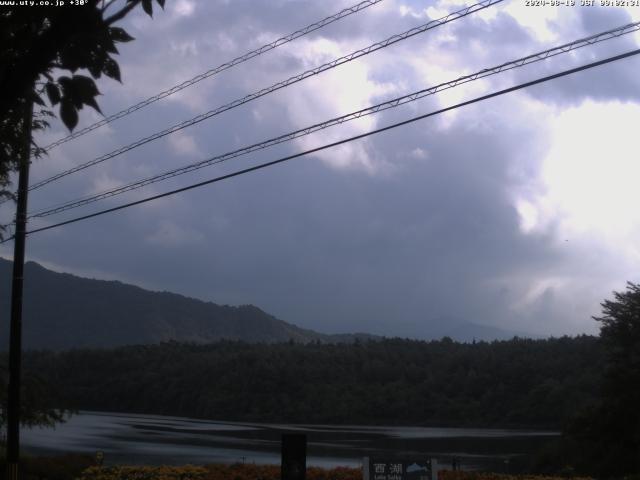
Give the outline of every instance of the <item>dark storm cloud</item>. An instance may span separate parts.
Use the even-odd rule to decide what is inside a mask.
[[[431,119],[359,142],[357,155],[366,156],[370,169],[353,162],[354,151],[336,150],[257,172],[161,201],[30,237],[29,256],[69,271],[129,281],[154,289],[173,291],[220,303],[255,304],[287,321],[326,332],[365,331],[390,335],[429,336],[439,318],[456,318],[537,333],[560,333],[577,329],[562,317],[571,315],[557,287],[542,282],[538,293],[531,295],[532,286],[552,277],[589,276],[578,256],[569,255],[555,244],[552,233],[523,234],[513,195],[537,175],[548,144],[544,118],[528,118],[526,102],[532,98],[561,105],[576,103],[587,97],[603,99],[634,99],[632,65],[623,64],[594,75],[607,75],[608,83],[584,83],[584,77],[462,109],[446,119]],[[137,40],[122,48],[123,86],[103,81],[101,105],[109,113],[355,2],[242,2],[194,2],[192,15],[178,16],[179,1],[150,20],[141,14],[127,22]],[[136,138],[228,102],[309,67],[308,46],[325,37],[342,55],[427,20],[399,14],[399,4],[390,0],[298,42],[221,74],[96,133],[52,151],[51,157],[34,168],[34,179],[111,150]],[[308,82],[264,98],[135,151],[33,195],[32,207],[42,206],[132,180],[305,126],[299,118],[320,120],[349,110],[335,99],[351,78],[323,76],[316,83]],[[390,85],[362,98],[374,101],[424,87],[430,70],[418,71],[412,62],[417,55],[433,55],[434,66],[444,60],[450,70],[474,70],[541,50],[543,45],[505,11],[488,21],[475,16],[366,59],[366,79],[375,86]],[[292,143],[105,202],[106,207],[299,151],[302,143]],[[563,42],[624,22],[623,14],[580,13],[579,20],[554,26]],[[437,97],[378,116],[376,125],[385,125],[447,104]],[[516,81],[563,66],[566,59],[551,66],[540,65],[507,78]],[[337,138],[369,129],[350,125],[339,128]],[[319,136],[312,140],[320,144],[329,137]],[[62,129],[47,134],[54,139]],[[330,163],[339,156],[343,164]]]
[[[116,245],[107,242],[91,251],[77,263],[90,262],[105,271],[112,262],[123,263],[125,277],[140,280],[140,271],[156,285],[220,301],[220,296],[234,303],[255,303],[289,321],[326,331],[372,330],[388,334],[429,336],[431,321],[447,315],[487,323],[501,322],[499,310],[507,308],[504,285],[489,283],[514,270],[540,268],[554,261],[554,252],[541,243],[519,233],[518,216],[505,190],[509,142],[494,142],[492,135],[460,127],[443,133],[436,130],[433,122],[424,122],[402,131],[390,133],[371,141],[368,147],[390,158],[398,157],[395,174],[373,177],[361,172],[342,173],[326,169],[317,158],[304,159],[260,174],[249,175],[193,194],[170,206],[170,212],[121,232]],[[149,238],[162,230],[162,222],[167,222],[179,232],[156,243]],[[99,237],[110,237],[108,223],[121,224],[116,218],[101,222]],[[422,147],[428,152],[428,160],[410,158],[411,150]],[[138,254],[140,238],[148,255]],[[135,238],[137,245],[127,248],[129,238]],[[72,252],[59,251],[60,261]]]

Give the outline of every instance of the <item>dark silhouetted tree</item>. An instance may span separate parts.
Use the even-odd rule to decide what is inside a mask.
[[[6,6],[0,9],[0,198],[12,198],[10,175],[17,168],[26,148],[30,148],[32,156],[38,157],[45,153],[31,140],[29,145],[25,140],[26,125],[25,112],[29,108],[34,108],[31,129],[38,130],[48,127],[47,118],[57,115],[50,109],[56,109],[65,126],[73,131],[78,122],[78,112],[86,105],[100,111],[95,97],[100,94],[94,81],[104,75],[121,82],[119,67],[113,56],[119,52],[115,44],[134,40],[124,29],[113,25],[139,5],[151,16],[153,7],[152,0],[133,0],[119,1],[83,0],[82,4],[62,8],[53,6]],[[63,411],[49,408],[43,382],[38,378],[25,378],[21,417],[24,424],[50,424],[60,420]],[[0,400],[3,406],[6,394],[4,377],[0,381]],[[6,408],[1,408],[0,421],[4,419]],[[162,8],[166,0],[155,0]],[[0,226],[0,240],[6,227]],[[90,76],[77,73],[87,71]]]
[[[64,421],[65,416],[71,413],[69,409],[52,407],[58,402],[59,393],[51,383],[46,381],[43,376],[35,372],[27,372],[22,381],[21,390],[21,423],[26,426],[53,426],[59,422]],[[8,375],[6,363],[3,358],[0,362],[0,399],[2,399],[2,404],[0,407],[0,428],[4,427],[7,421],[5,403],[7,394],[6,389]]]
[[[600,339],[604,352],[604,366],[598,403],[578,417],[568,432],[568,437],[576,442],[575,449],[576,463],[581,471],[603,477],[617,477],[640,472],[640,285],[629,282],[625,292],[614,292],[614,300],[607,300],[602,304],[603,316],[593,318],[600,323]]]
[[[153,0],[128,0],[124,1],[84,0],[83,4],[62,8],[53,6],[15,7],[4,6],[0,11],[0,198],[11,198],[10,185],[10,173],[15,171],[27,145],[25,141],[25,110],[32,102],[37,106],[34,111],[32,128],[36,130],[48,127],[47,119],[56,115],[50,108],[55,108],[64,124],[71,130],[78,124],[78,112],[86,105],[100,111],[95,97],[100,94],[93,80],[103,75],[121,81],[119,67],[113,56],[118,53],[116,43],[134,40],[125,30],[114,25],[140,4],[148,15],[152,15]],[[32,156],[39,157],[45,152],[32,142]],[[155,0],[162,8],[166,0]],[[90,76],[77,73],[87,71]]]
[[[610,470],[615,468],[615,473],[640,473],[640,285],[628,282],[627,291],[620,293],[614,291],[614,300],[608,300],[603,303],[603,316],[594,318],[601,323],[601,337],[606,353],[606,363],[602,392],[603,396],[602,417],[602,431],[598,432],[601,438],[612,449]]]

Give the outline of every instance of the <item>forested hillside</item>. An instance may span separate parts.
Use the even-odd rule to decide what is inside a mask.
[[[252,305],[232,306],[215,304],[167,292],[155,292],[119,282],[88,279],[49,270],[31,261],[25,265],[24,315],[23,324],[23,345],[25,349],[39,349],[60,350],[83,347],[90,348],[114,347],[126,345],[159,343],[173,340],[184,342],[207,343],[223,339],[240,340],[251,342],[282,342],[290,340],[305,342],[319,340],[324,342],[341,341],[349,342],[357,338],[372,338],[364,334],[326,335],[296,326],[281,320]],[[12,262],[0,258],[0,316],[8,319]],[[0,349],[6,349],[8,334],[8,321],[0,324]]]
[[[111,348],[129,345],[154,344],[171,341],[198,343],[209,343],[221,340],[273,343],[291,341],[303,343],[318,341],[325,343],[352,342],[356,339],[369,340],[381,338],[367,333],[326,334],[303,328],[275,317],[253,305],[229,306],[204,301],[168,292],[155,292],[117,281],[95,280],[49,270],[34,262],[27,262],[25,266],[25,283],[23,319],[23,348],[28,349],[64,350],[74,348]],[[463,341],[475,339],[493,340],[531,335],[455,318],[426,318],[423,339],[435,339],[447,336]],[[8,318],[10,309],[11,273],[12,263],[0,257],[0,317]],[[8,345],[8,322],[0,323],[0,352]]]
[[[448,340],[424,342],[397,339],[351,344],[254,344],[223,342],[207,345],[164,344],[153,346],[126,347],[113,350],[79,350],[59,353],[31,352],[25,358],[25,368],[41,375],[56,387],[58,407],[189,416],[222,420],[276,422],[384,424],[413,424],[475,426],[528,426],[560,428],[565,420],[592,400],[601,374],[602,352],[596,337],[581,337],[538,340],[515,339],[508,341],[461,344]]]

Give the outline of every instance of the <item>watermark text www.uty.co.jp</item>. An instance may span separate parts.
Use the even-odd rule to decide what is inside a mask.
[[[0,0],[0,7],[4,6],[27,7],[51,7],[74,6],[83,6],[88,4],[90,2],[87,0]]]

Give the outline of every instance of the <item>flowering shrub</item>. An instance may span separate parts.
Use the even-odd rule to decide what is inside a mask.
[[[139,466],[131,466],[91,467],[85,470],[77,480],[280,480],[280,466],[274,465],[232,464],[234,465],[212,464],[202,467],[189,465],[180,467],[164,466],[159,467]],[[338,467],[331,469],[325,469],[317,467],[307,467],[307,480],[362,480],[362,474],[359,468]]]
[[[562,477],[539,476],[535,475],[513,475],[494,473],[460,471],[459,471],[442,470],[438,472],[438,480],[566,480],[566,478]],[[588,478],[575,477],[570,480],[592,480]]]
[[[205,467],[208,471],[206,480],[280,480],[280,467],[276,465],[233,464],[232,465],[218,464],[212,464]]]
[[[131,466],[91,467],[85,470],[77,480],[280,480],[280,466],[274,465],[235,464],[231,465],[217,464],[211,464],[203,467],[190,465],[178,467],[168,466],[153,467],[145,466]],[[442,470],[438,472],[438,480],[567,480],[563,477],[555,477],[528,475],[513,475],[492,473]],[[359,468],[339,467],[328,469],[317,467],[307,467],[306,480],[362,480],[362,473]],[[572,480],[592,480],[587,478],[573,477]]]
[[[317,467],[308,467],[306,476],[307,480],[363,480],[362,472],[360,468],[342,467],[337,467],[329,470]]]
[[[90,467],[84,471],[78,480],[204,480],[208,472],[205,468],[198,466],[187,465],[178,467],[172,466],[160,466],[156,467],[144,466],[118,466],[100,467],[96,466]]]
[[[226,465],[217,464],[205,466],[210,473],[204,478],[207,480],[280,480],[281,471],[279,465],[264,465],[242,464]],[[331,469],[326,469],[318,467],[307,467],[306,474],[307,480],[362,480],[362,474],[360,468],[338,467]]]

